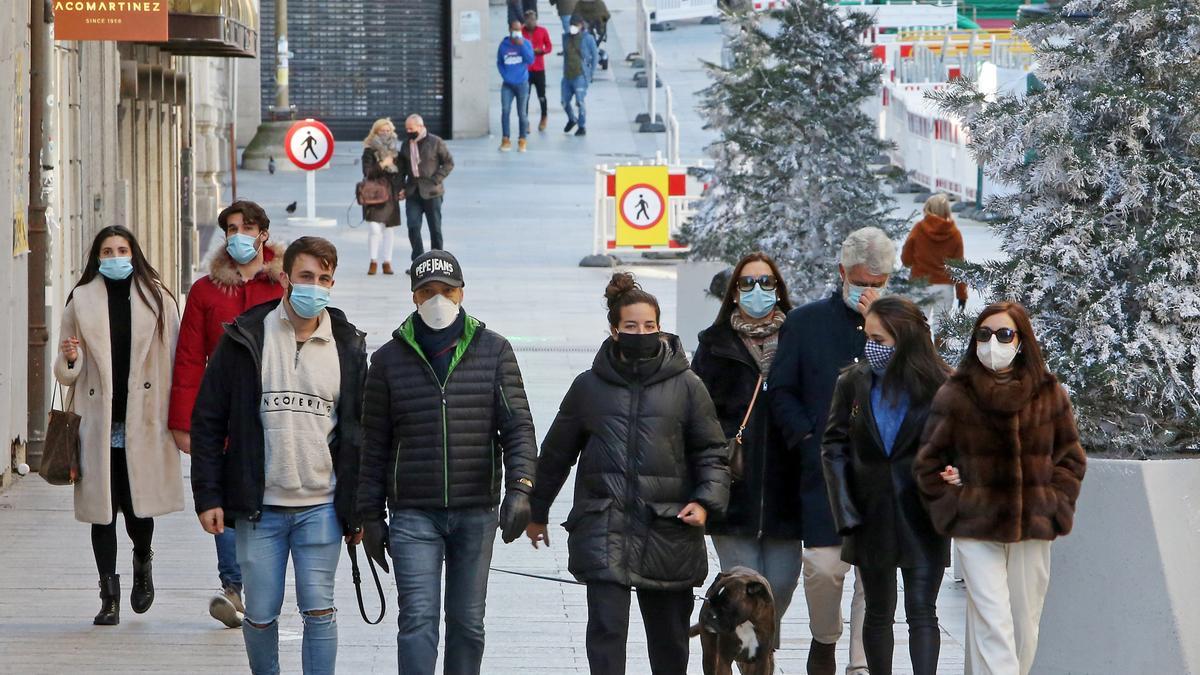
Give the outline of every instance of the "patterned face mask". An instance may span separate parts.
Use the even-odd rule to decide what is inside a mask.
[[[872,340],[868,340],[865,345],[864,353],[873,371],[876,375],[882,376],[886,372],[887,368],[895,353],[896,349],[894,346],[888,346]]]

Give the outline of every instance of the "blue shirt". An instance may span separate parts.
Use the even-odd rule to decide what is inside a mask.
[[[515,44],[511,37],[506,37],[500,44],[497,55],[497,67],[504,83],[514,85],[526,83],[529,79],[529,73],[528,66],[534,63],[535,58],[532,45],[529,40],[523,39],[520,45]]]
[[[891,456],[894,444],[899,431],[908,410],[909,404],[907,393],[902,391],[897,401],[894,402],[884,395],[882,383],[883,377],[872,375],[871,402],[872,410],[879,434],[883,442],[885,454]]]

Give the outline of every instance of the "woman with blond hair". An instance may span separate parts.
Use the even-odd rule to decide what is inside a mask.
[[[965,308],[967,299],[967,288],[965,283],[956,283],[950,278],[946,265],[946,260],[962,260],[964,256],[963,237],[953,218],[948,197],[942,192],[933,195],[926,201],[922,220],[918,221],[908,236],[902,250],[901,259],[904,265],[912,270],[912,279],[925,279],[936,292],[936,302],[931,315],[948,314],[954,309],[955,300],[960,311]]]
[[[394,241],[393,229],[400,224],[400,211],[398,205],[403,179],[397,163],[399,145],[395,127],[390,118],[380,118],[375,121],[368,136],[364,140],[364,148],[361,165],[364,181],[382,181],[388,187],[388,199],[384,203],[363,205],[363,218],[370,229],[368,240],[371,261],[368,270],[368,275],[376,275],[381,261],[384,275],[393,275],[392,258]]]

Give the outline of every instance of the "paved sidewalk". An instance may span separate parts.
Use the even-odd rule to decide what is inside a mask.
[[[602,294],[608,271],[576,267],[591,246],[592,172],[597,163],[652,157],[663,137],[636,134],[632,121],[644,91],[636,89],[622,58],[632,49],[632,0],[610,1],[616,17],[609,45],[614,71],[601,75],[589,93],[589,135],[582,139],[560,133],[564,119],[554,94],[549,131],[532,135],[528,154],[498,154],[498,84],[493,77],[493,137],[450,143],[458,167],[447,183],[445,230],[447,247],[458,255],[466,271],[466,308],[512,340],[518,352],[540,437],[548,427],[562,395],[577,373],[587,368],[606,331]],[[87,525],[74,521],[70,489],[50,487],[36,477],[27,477],[0,497],[0,670],[6,673],[235,673],[247,671],[240,631],[224,629],[207,616],[207,600],[217,585],[213,545],[189,510],[156,520],[155,557],[157,601],[148,615],[134,615],[125,600],[121,627],[92,627],[98,599]],[[297,173],[240,173],[240,197],[261,200],[274,220],[273,234],[283,240],[306,234],[326,235],[339,246],[340,264],[332,301],[367,333],[369,349],[376,349],[412,308],[406,275],[367,277],[366,229],[346,225],[361,147],[343,140],[331,169],[318,175],[318,212],[339,221],[340,227],[308,231],[286,226],[285,204],[304,197],[304,178]],[[494,573],[490,582],[484,673],[586,673],[584,589]],[[358,616],[348,563],[343,557],[337,580],[340,673],[395,673],[394,582],[386,579],[389,617],[381,626],[367,626]],[[684,21],[675,32],[654,34],[664,59],[663,73],[682,102],[692,99],[686,89],[705,85],[695,58],[716,58],[718,28]],[[570,483],[552,511],[551,549],[534,551],[524,541],[505,546],[497,541],[494,566],[566,578],[566,535],[560,526],[572,500]],[[963,597],[961,586],[947,580],[939,603],[943,624],[942,672],[962,671]],[[779,673],[803,673],[809,638],[805,604],[800,593],[785,620]],[[671,263],[637,265],[634,272],[663,303],[665,330],[675,327],[675,269]],[[300,623],[290,590],[280,624],[283,671],[300,672]],[[629,673],[648,673],[643,626],[635,609],[630,626]],[[684,125],[684,157],[694,157],[707,140],[696,115],[678,113]],[[118,568],[127,594],[131,578],[129,544],[122,533]],[[902,610],[898,613],[896,673],[908,665]],[[397,229],[396,268],[405,268],[409,249],[403,228]],[[983,252],[993,245],[986,237],[970,235],[968,246]],[[503,30],[500,10],[493,10],[492,32],[497,42]],[[689,673],[701,673],[698,641]],[[842,638],[838,661],[847,661],[847,639]],[[551,61],[551,85],[558,79],[558,59]],[[374,588],[366,588],[367,604],[374,608]],[[360,222],[356,207],[349,210],[350,224]]]

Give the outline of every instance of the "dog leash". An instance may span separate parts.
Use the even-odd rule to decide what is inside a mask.
[[[587,586],[586,583],[575,580],[535,574],[516,571],[493,567],[489,567],[491,571],[529,578],[549,581],[564,584]],[[693,594],[693,598],[697,600],[704,601],[708,599],[703,596]]]
[[[355,588],[360,613],[365,622],[371,625],[378,625],[383,619],[386,612],[386,601],[381,582],[372,559],[368,555],[368,564],[376,586],[380,602],[380,610],[378,618],[373,621],[367,616],[361,588],[361,576],[357,556],[357,546],[353,544],[348,544],[347,548],[351,563],[353,581]]]

